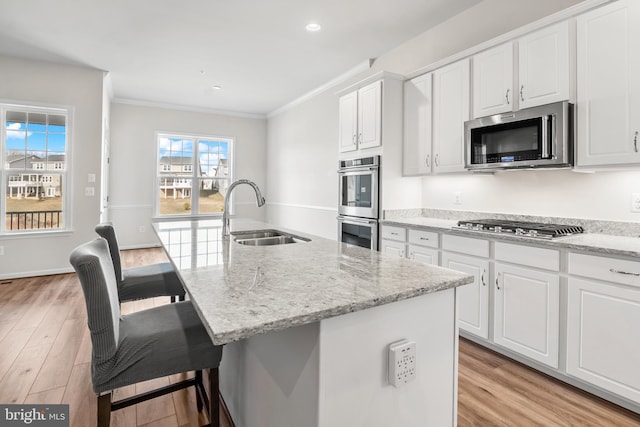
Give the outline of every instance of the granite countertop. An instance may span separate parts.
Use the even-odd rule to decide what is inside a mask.
[[[640,257],[640,238],[636,237],[597,233],[586,233],[549,240],[532,238],[487,232],[470,231],[461,229],[451,229],[457,224],[457,220],[418,216],[413,217],[386,219],[380,222],[384,225],[407,226],[416,228],[444,232],[478,238],[485,238],[514,243],[524,243],[559,249],[566,249],[591,252],[602,255]],[[571,220],[566,220],[565,223],[571,223]]]
[[[429,266],[409,260],[255,221],[235,219],[231,221],[231,231],[274,228],[310,239],[310,241],[272,246],[245,246],[231,240],[221,240],[221,220],[168,221],[154,223],[154,229],[182,280],[214,343],[219,345],[249,337],[264,332],[275,331],[377,306],[466,284],[473,282],[472,276],[435,266]]]

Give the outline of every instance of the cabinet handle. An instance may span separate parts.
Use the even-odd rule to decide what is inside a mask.
[[[520,91],[520,95],[521,101],[524,101],[524,94],[523,96],[524,85],[521,85]]]
[[[403,258],[405,257],[405,252],[406,251],[402,250],[400,252],[400,257]]]
[[[639,132],[637,131],[635,131],[634,138],[634,151],[637,152],[638,152],[638,150],[637,141]]]
[[[396,232],[390,232],[390,234],[394,236],[398,236],[398,233]]]
[[[497,289],[500,290],[499,281],[500,273],[497,273],[496,279],[495,281]]]
[[[425,237],[420,237],[420,240],[427,241],[431,240],[430,239]]]
[[[610,268],[609,270],[610,272],[625,275],[629,275],[633,276],[640,277],[640,273],[627,272]]]
[[[362,133],[359,133],[358,136],[358,143],[362,143]]]
[[[434,160],[436,168],[437,167],[439,166],[439,154],[436,154]]]
[[[485,279],[485,274],[486,270],[484,268],[481,276],[481,282],[483,286],[486,286]]]
[[[509,97],[510,89],[507,89],[506,92],[506,96],[505,94],[506,100],[506,102],[509,106],[510,102]]]
[[[353,134],[352,141],[355,146],[357,143],[357,134]]]
[[[430,167],[431,166],[430,161],[430,155],[427,155],[426,159],[426,163],[427,167]]]

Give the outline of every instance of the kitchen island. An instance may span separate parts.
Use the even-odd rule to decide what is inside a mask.
[[[237,426],[298,426],[323,427],[343,425],[356,426],[437,426],[454,425],[456,420],[457,358],[456,287],[472,282],[472,276],[437,267],[423,265],[361,248],[280,228],[299,237],[294,243],[269,246],[243,245],[231,238],[222,240],[220,220],[195,220],[175,222],[157,222],[154,227],[214,343],[225,346],[220,372],[220,390]],[[401,387],[395,388],[387,381],[388,345],[404,338],[416,343],[416,379]],[[231,231],[270,229],[269,224],[237,219],[231,222]]]

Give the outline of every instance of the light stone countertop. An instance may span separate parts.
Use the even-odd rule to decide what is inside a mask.
[[[634,237],[592,233],[586,233],[549,240],[532,238],[487,232],[479,232],[451,228],[457,224],[457,220],[425,217],[397,217],[397,218],[382,220],[380,224],[396,226],[409,226],[415,228],[444,232],[471,237],[484,238],[514,243],[533,244],[545,247],[591,252],[600,255],[623,256],[640,258],[640,237]],[[564,222],[571,225],[571,219]]]
[[[168,221],[154,223],[154,229],[183,282],[214,343],[219,345],[246,338],[261,333],[280,330],[413,297],[472,283],[472,276],[439,267],[425,265],[409,260],[255,221],[231,219],[231,231],[273,228],[311,239],[311,241],[271,246],[245,246],[233,241],[233,237],[228,241],[221,240],[221,220]]]

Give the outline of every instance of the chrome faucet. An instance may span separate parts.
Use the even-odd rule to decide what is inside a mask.
[[[232,183],[227,190],[225,197],[224,204],[222,234],[222,239],[229,239],[229,214],[228,210],[229,208],[228,204],[230,199],[231,193],[234,188],[240,184],[247,184],[251,186],[254,190],[256,194],[257,204],[259,208],[265,204],[265,200],[260,191],[257,185],[253,182],[249,180],[245,179],[240,179]]]

